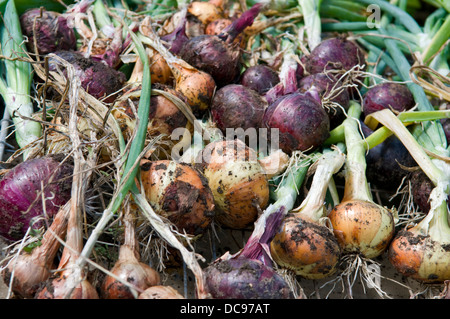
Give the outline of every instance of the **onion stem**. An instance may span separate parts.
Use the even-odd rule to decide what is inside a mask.
[[[13,0],[8,0],[0,3],[0,8],[2,23],[0,26],[1,48],[1,54],[6,57],[2,61],[0,76],[0,93],[4,99],[5,105],[15,126],[15,134],[19,147],[23,148],[38,139],[42,133],[41,125],[37,122],[29,119],[33,114],[33,104],[30,96],[32,76],[31,67],[30,63],[26,61],[28,57],[24,46],[22,33],[18,14]],[[26,160],[28,152],[26,150],[23,156]]]

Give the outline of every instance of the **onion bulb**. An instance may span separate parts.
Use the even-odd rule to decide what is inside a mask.
[[[211,22],[219,19],[224,17],[224,13],[219,7],[212,3],[208,2],[194,1],[189,4],[188,8],[188,12],[199,19],[204,25],[206,25]]]
[[[320,279],[329,276],[335,272],[340,258],[341,250],[338,242],[330,228],[326,226],[326,216],[325,197],[332,175],[338,171],[344,163],[345,159],[345,155],[337,149],[336,151],[324,153],[317,161],[314,165],[316,167],[311,187],[306,197],[300,206],[289,213],[284,219],[282,224],[270,244],[271,253],[274,261],[282,267],[293,270],[296,274],[309,279]]]
[[[138,299],[185,299],[179,292],[172,287],[168,286],[157,285],[148,288],[141,293],[139,295]]]
[[[6,284],[10,284],[11,276],[13,280],[11,288],[13,293],[23,298],[33,298],[41,283],[46,281],[51,275],[51,271],[55,268],[55,258],[60,246],[60,242],[58,238],[64,238],[66,233],[69,213],[68,203],[59,210],[49,228],[44,234],[40,241],[40,245],[36,247],[30,252],[22,251],[10,261],[3,271],[2,275]]]
[[[51,155],[27,160],[22,162],[6,173],[0,182],[0,217],[2,221],[0,224],[0,235],[8,241],[12,241],[22,239],[30,226],[36,230],[43,225],[43,218],[52,218],[58,211],[60,206],[64,205],[70,198],[72,181],[73,165],[66,161],[63,162],[64,156],[58,155]]]
[[[263,209],[267,206],[269,199],[269,186],[267,178],[262,167],[257,160],[256,152],[239,139],[234,140],[216,141],[209,144],[199,153],[196,162],[200,170],[207,179],[210,187],[214,195],[214,200],[216,207],[216,220],[223,225],[235,229],[243,229],[251,225],[257,218],[259,208]]]
[[[105,278],[102,287],[102,296],[106,299],[133,299],[136,297],[131,290],[136,290],[136,296],[141,292],[150,287],[160,284],[160,276],[152,267],[140,261],[139,250],[139,244],[135,236],[134,219],[130,211],[127,209],[123,218],[124,224],[124,242],[119,251],[119,257],[110,272],[115,276],[109,275]],[[130,283],[131,287],[125,284],[124,282]],[[120,280],[116,279],[117,276]]]
[[[344,122],[345,137],[346,141],[347,155],[345,166],[345,184],[344,195],[340,203],[334,207],[328,216],[343,253],[347,254],[356,253],[370,259],[378,256],[384,252],[388,246],[394,234],[394,220],[393,215],[389,210],[373,201],[366,177],[366,170],[365,149],[364,142],[359,131],[357,119],[361,113],[361,105],[354,103],[350,105],[349,116]]]
[[[179,230],[191,235],[202,235],[210,225],[214,216],[214,200],[212,192],[205,177],[196,169],[190,165],[168,160],[163,160],[153,161],[143,160],[141,164],[141,171],[140,176],[146,197],[156,213],[166,218],[176,226]]]

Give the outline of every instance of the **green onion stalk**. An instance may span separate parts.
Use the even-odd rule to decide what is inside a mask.
[[[40,123],[31,119],[34,113],[34,109],[31,97],[32,70],[31,65],[27,60],[29,60],[26,49],[23,42],[24,40],[17,11],[13,0],[4,0],[0,2],[0,8],[2,23],[0,26],[1,50],[2,59],[0,62],[0,93],[15,127],[15,136],[19,147],[23,149],[41,137],[42,129]],[[27,158],[28,151],[24,150],[24,159]]]
[[[321,41],[321,31],[320,8],[322,0],[299,0],[299,5],[300,5],[306,30],[309,49],[311,52]]]

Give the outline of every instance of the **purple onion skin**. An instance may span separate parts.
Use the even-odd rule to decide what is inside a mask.
[[[206,287],[213,299],[293,299],[294,297],[291,290],[285,280],[271,268],[259,261],[242,257],[238,257],[218,261],[209,266],[204,270]]]
[[[6,174],[0,182],[0,236],[9,241],[14,241],[22,239],[30,225],[32,219],[39,216],[44,217],[43,205],[41,199],[37,197],[42,189],[41,182],[45,188],[44,192],[45,202],[45,212],[49,218],[53,217],[58,211],[60,206],[64,205],[70,198],[71,192],[73,165],[64,163],[62,165],[58,156],[47,156],[28,160],[17,165]],[[40,228],[43,224],[43,220],[33,223],[33,228]],[[53,181],[49,184],[50,179]]]
[[[221,88],[216,92],[211,105],[211,113],[213,121],[216,123],[217,127],[225,134],[227,128],[241,128],[244,130],[251,128],[257,129],[261,127],[267,103],[262,96],[261,96],[255,91],[239,84],[230,84]]]
[[[34,44],[36,41],[38,52],[39,54],[44,55],[61,50],[76,50],[76,38],[74,30],[68,26],[67,19],[55,12],[43,10],[41,16],[41,9],[35,8],[27,11],[20,16],[20,21],[23,34],[28,37],[27,47],[31,53],[35,53],[35,48]]]
[[[337,80],[331,74],[319,73],[309,75],[300,80],[299,84],[299,88],[300,92],[305,92],[312,89],[316,90],[319,95],[321,99],[326,98],[332,94],[333,98],[330,98],[330,101],[339,104],[342,108],[338,107],[327,109],[326,110],[330,118],[330,129],[334,128],[340,124],[345,118],[345,114],[343,110],[348,110],[349,105],[350,97],[349,93],[347,89],[341,89],[339,94],[337,94],[339,88],[339,84],[340,83],[336,84]],[[336,90],[336,93],[332,92],[332,90]]]
[[[327,70],[349,70],[357,65],[365,66],[365,59],[362,52],[354,42],[341,38],[331,38],[324,40],[312,50],[309,56],[304,58],[306,71],[311,74],[322,73]]]
[[[221,39],[217,36],[209,35],[200,35],[190,39],[184,44],[179,53],[179,56],[188,63],[196,68],[205,72],[211,75],[215,81],[217,86],[220,87],[236,82],[240,72],[240,48],[235,44],[229,44]]]
[[[312,150],[323,144],[324,141],[329,137],[330,125],[330,121],[327,113],[318,101],[309,94],[305,93],[295,92],[284,96],[278,99],[267,108],[263,120],[263,124],[267,129],[279,128],[279,147],[288,154],[295,150],[306,151]]]
[[[54,53],[74,66],[76,71],[80,78],[82,87],[91,95],[98,99],[102,99],[107,96],[109,97],[103,100],[108,103],[115,101],[115,95],[113,94],[121,89],[126,80],[125,75],[121,72],[114,69],[102,62],[87,58],[84,57],[81,53],[72,51],[59,51]],[[52,65],[52,61],[50,61],[49,66],[50,70],[55,68]]]
[[[434,187],[434,185],[425,173],[421,170],[417,170],[412,173],[410,178],[411,184],[411,192],[413,199],[414,204],[417,206],[422,213],[427,214],[430,209],[430,204],[429,200],[430,194]],[[447,204],[450,210],[450,194],[447,198]]]
[[[278,83],[280,82],[279,76],[277,72],[273,69],[266,65],[260,64],[249,67],[245,70],[241,76],[240,83],[244,86],[254,90],[262,95],[268,91]]]
[[[386,82],[375,86],[368,90],[364,96],[363,101],[363,109],[364,117],[374,112],[382,110],[386,108],[400,112],[411,109],[415,104],[414,97],[406,85]]]

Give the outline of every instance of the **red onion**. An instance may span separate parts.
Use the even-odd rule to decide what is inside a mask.
[[[179,56],[188,63],[198,69],[210,73],[219,88],[236,80],[240,72],[240,60],[241,53],[238,44],[233,41],[246,27],[251,25],[261,9],[262,4],[255,4],[252,8],[245,12],[218,36],[214,35],[202,35],[194,37],[187,41],[180,51]]]
[[[21,15],[20,20],[23,34],[28,37],[28,42],[26,42],[29,51],[33,53],[37,50],[40,55],[45,55],[60,50],[76,50],[76,38],[74,28],[69,27],[67,18],[63,15],[59,13],[39,8],[28,9],[24,14]]]
[[[37,229],[43,225],[43,219],[48,218],[52,218],[58,211],[60,206],[64,205],[70,198],[72,181],[71,175],[73,171],[73,166],[66,162],[61,162],[63,157],[55,155],[38,158],[28,160],[17,165],[6,174],[0,182],[0,218],[2,221],[0,224],[0,235],[6,239],[12,241],[22,239],[30,226]],[[44,204],[41,200],[45,198]]]
[[[280,82],[278,74],[274,69],[266,65],[260,64],[248,67],[241,76],[240,83],[244,86],[254,90],[261,95],[265,93],[273,87]]]
[[[398,83],[385,82],[385,83],[379,84],[369,89],[364,96],[362,106],[364,115],[366,116],[371,113],[387,108],[400,112],[411,109],[415,104],[414,97],[406,85]]]
[[[327,70],[343,70],[347,71],[358,65],[362,66],[365,65],[365,59],[363,53],[354,42],[343,38],[332,38],[324,40],[311,51],[310,55],[305,57],[305,70],[311,74],[321,73]]]
[[[306,93],[295,92],[284,96],[278,99],[267,108],[263,119],[263,123],[268,129],[279,128],[279,143],[280,147],[284,152],[289,153],[295,150],[305,151],[314,149],[322,144],[329,137],[330,121],[327,113],[318,101],[310,95]]]
[[[57,51],[55,54],[73,65],[81,81],[81,86],[91,95],[98,99],[104,99],[105,102],[113,102],[116,96],[115,93],[121,89],[126,79],[123,73],[114,69],[104,63],[92,59],[86,58],[79,52],[65,51]],[[57,69],[50,58],[49,68],[53,70]]]
[[[260,128],[267,104],[264,98],[255,91],[239,84],[230,84],[223,87],[216,92],[211,105],[211,115],[218,128],[225,134],[227,128],[241,128],[246,131],[249,128]]]

